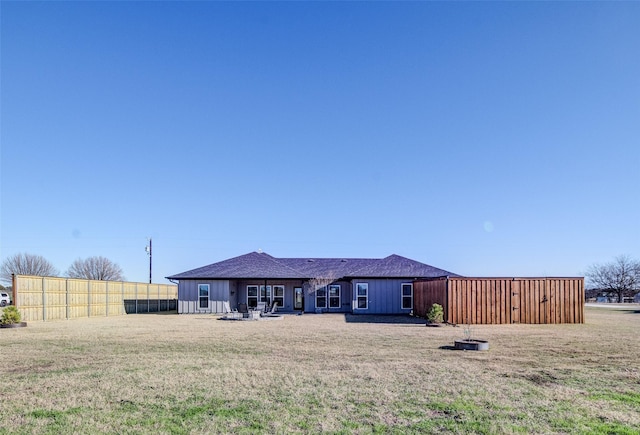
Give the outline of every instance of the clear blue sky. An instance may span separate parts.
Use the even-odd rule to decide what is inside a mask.
[[[163,277],[259,249],[279,257],[382,257],[395,253],[467,276],[581,276],[591,263],[610,261],[619,254],[640,258],[640,2],[400,2],[286,2],[1,2],[1,260],[20,251],[45,256],[63,274],[75,259],[102,254],[120,265],[129,281],[148,280],[147,236],[154,239],[154,282],[164,282]]]

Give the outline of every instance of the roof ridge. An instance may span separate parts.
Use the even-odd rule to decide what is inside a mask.
[[[304,272],[300,270],[294,268],[288,265],[281,262],[279,258],[274,257],[269,254],[265,252],[259,253],[261,252],[256,252],[259,254],[266,254],[271,260],[275,262],[279,265],[289,269],[297,273],[302,275]]]
[[[333,277],[337,279],[343,278],[366,277],[426,277],[447,275],[452,276],[458,275],[422,262],[395,254],[382,258],[330,257],[289,257],[277,258],[265,252],[254,251],[171,276],[166,278],[173,279],[215,278],[223,279],[254,278],[304,279]]]

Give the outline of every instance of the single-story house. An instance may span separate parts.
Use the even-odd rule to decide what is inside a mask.
[[[263,252],[253,252],[167,277],[170,281],[178,281],[178,313],[224,313],[227,306],[234,310],[244,303],[249,308],[257,306],[260,301],[269,305],[276,301],[281,312],[328,312],[374,314],[409,314],[413,308],[413,284],[414,280],[459,275],[398,255],[391,255],[382,259],[360,258],[277,258]]]

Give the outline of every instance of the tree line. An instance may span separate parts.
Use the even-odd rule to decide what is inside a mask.
[[[628,256],[622,255],[615,258],[612,262],[600,264],[595,264],[589,267],[585,275],[588,281],[588,288],[598,292],[605,296],[616,297],[618,302],[623,302],[625,298],[633,297],[636,293],[640,291],[640,261],[633,259]]]
[[[11,283],[13,274],[18,275],[45,276],[58,276],[59,272],[51,263],[42,256],[25,253],[19,253],[5,259],[0,266],[0,281]],[[66,277],[72,278],[96,280],[111,281],[124,281],[123,271],[120,266],[107,258],[100,256],[94,256],[84,259],[78,259],[74,261],[65,273]]]

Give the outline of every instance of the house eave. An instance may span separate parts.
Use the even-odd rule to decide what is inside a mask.
[[[408,276],[350,276],[342,278],[345,280],[356,280],[379,279],[402,280],[414,281],[421,280],[432,280],[445,278],[450,277],[460,277],[457,275],[444,275],[431,277],[417,276]]]
[[[312,278],[298,277],[250,277],[245,276],[239,277],[221,277],[201,276],[196,277],[166,277],[166,279],[179,281],[194,280],[258,280],[267,280],[271,281],[276,280],[307,280]]]

